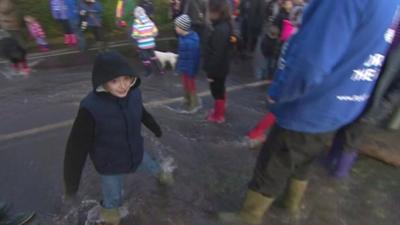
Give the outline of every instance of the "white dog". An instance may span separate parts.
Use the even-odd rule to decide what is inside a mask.
[[[156,56],[160,62],[163,69],[164,68],[165,68],[167,64],[168,62],[174,71],[175,69],[178,57],[178,55],[174,53],[170,52],[168,52],[154,51]]]

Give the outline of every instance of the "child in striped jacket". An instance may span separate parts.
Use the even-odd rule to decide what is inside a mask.
[[[152,20],[148,16],[145,11],[142,7],[136,7],[134,11],[135,19],[134,23],[132,26],[132,37],[137,43],[138,50],[139,52],[139,56],[145,66],[146,72],[145,77],[150,76],[153,72],[153,67],[155,67],[161,75],[165,74],[161,67],[160,63],[158,59],[155,55],[154,50],[156,45],[155,42],[155,38],[158,34],[158,30],[156,26]]]
[[[42,27],[36,19],[37,18],[35,18],[31,16],[25,16],[24,19],[25,22],[30,34],[32,38],[34,38],[39,47],[40,51],[45,52],[46,52],[49,50],[47,40],[46,42],[46,37],[45,32],[44,32]]]

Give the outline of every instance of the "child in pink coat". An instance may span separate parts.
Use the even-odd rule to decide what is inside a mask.
[[[25,22],[30,34],[32,38],[34,38],[39,47],[40,51],[45,52],[46,52],[49,50],[47,40],[46,42],[46,37],[45,32],[44,32],[42,27],[39,23],[34,17],[30,16],[25,16],[24,19]]]

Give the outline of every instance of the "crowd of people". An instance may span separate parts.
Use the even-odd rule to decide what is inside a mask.
[[[324,161],[336,177],[347,176],[356,157],[366,122],[383,103],[388,109],[384,116],[380,112],[381,123],[398,120],[396,113],[399,105],[398,62],[395,58],[399,48],[395,33],[398,29],[396,12],[399,2],[394,0],[383,3],[377,0],[369,2],[367,11],[359,11],[359,1],[311,1],[306,10],[304,1],[244,1],[239,4],[222,0],[211,0],[205,5],[195,0],[184,3],[175,0],[171,2],[172,15],[175,19],[175,30],[179,38],[177,70],[181,73],[187,111],[194,112],[200,107],[196,94],[195,78],[201,67],[205,71],[215,103],[206,118],[209,122],[220,123],[225,122],[226,100],[225,80],[230,71],[231,53],[236,46],[242,54],[255,56],[256,49],[264,56],[255,67],[261,78],[269,77],[273,79],[268,91],[268,100],[271,110],[249,136],[265,135],[267,129],[272,129],[259,154],[253,177],[249,183],[249,188],[241,210],[236,213],[219,213],[220,220],[227,223],[260,224],[263,216],[278,196],[286,190],[283,204],[295,218],[300,212],[300,204],[307,187],[311,164],[321,155],[326,143],[333,142],[332,149]],[[138,87],[141,81],[118,53],[111,52],[98,55],[93,73],[93,84],[94,92],[83,100],[68,143],[65,165],[65,174],[68,193],[73,195],[77,190],[86,155],[90,155],[97,170],[101,174],[103,193],[103,219],[112,224],[119,224],[118,208],[122,203],[122,174],[135,172],[144,153],[140,132],[135,135],[118,135],[121,130],[128,133],[140,129],[141,121],[160,138],[162,134],[161,128],[143,108]],[[143,65],[149,66],[154,56],[154,39],[157,33],[154,24],[143,8],[135,8],[137,30],[134,36],[138,41]],[[108,118],[122,111],[129,114],[114,120],[111,127]],[[379,87],[374,98],[374,104],[367,104],[377,82]],[[121,108],[121,104],[125,105],[120,98],[126,101],[136,101],[135,107],[127,105]],[[251,16],[264,19],[254,26]],[[394,40],[389,57],[384,59],[393,38]],[[235,7],[241,8],[235,18],[231,13],[236,11]],[[127,127],[124,121],[136,121]],[[398,122],[391,122],[392,127],[398,127]],[[85,116],[81,116],[81,111],[88,111]],[[235,33],[236,27],[240,27],[240,33]],[[96,82],[99,75],[103,77],[100,82]],[[124,154],[133,154],[138,157],[130,157]],[[90,126],[81,125],[90,121]],[[164,177],[161,170],[158,177]],[[98,132],[105,135],[93,135]],[[382,65],[385,69],[380,73]]]
[[[102,51],[107,50],[107,40],[104,29],[103,18],[103,7],[100,1],[92,0],[49,0],[49,10],[54,20],[60,27],[63,33],[64,44],[73,47],[77,46],[81,51],[85,51],[87,48],[84,32],[88,31],[93,34],[97,47]],[[12,63],[12,68],[17,72],[26,75],[30,73],[31,69],[27,62],[27,44],[23,37],[24,27],[28,32],[29,36],[35,41],[40,51],[45,52],[49,51],[49,44],[46,35],[46,31],[42,25],[40,20],[31,15],[25,14],[12,0],[0,0],[0,20],[2,55]],[[115,14],[116,20],[116,25],[120,28],[128,28],[127,32],[131,32],[132,24],[134,20],[133,9],[136,1],[131,1],[119,0],[116,6],[116,10]],[[149,0],[139,0],[138,5],[143,7],[151,18],[153,14],[153,3]],[[25,25],[22,25],[21,18]]]
[[[0,0],[0,27],[2,35],[0,37],[2,49],[2,55],[11,62],[14,70],[19,73],[26,75],[30,73],[31,69],[27,62],[27,44],[23,37],[23,33],[24,27],[21,22],[21,17],[30,36],[36,43],[40,51],[45,52],[49,51],[49,46],[45,30],[42,26],[40,20],[31,15],[24,14],[12,0]],[[64,44],[71,46],[79,45],[81,49],[85,49],[85,40],[82,32],[88,29],[92,31],[96,40],[104,49],[105,45],[104,35],[102,29],[102,21],[101,17],[102,9],[100,2],[93,0],[49,0],[49,9],[53,18],[62,28],[64,35]]]
[[[356,158],[363,133],[367,132],[369,124],[379,124],[395,129],[399,128],[400,82],[399,43],[400,35],[398,9],[400,5],[399,0],[372,0],[367,3],[361,0],[312,1],[294,0],[207,0],[172,0],[169,4],[178,41],[176,70],[181,75],[185,100],[183,105],[185,113],[195,113],[202,107],[196,92],[196,78],[200,70],[205,71],[215,106],[207,113],[206,121],[217,124],[225,122],[227,96],[225,83],[230,71],[232,52],[236,49],[243,60],[253,59],[255,78],[272,80],[268,90],[267,99],[270,110],[255,128],[247,134],[247,138],[262,145],[244,203],[238,213],[219,213],[219,220],[228,223],[260,224],[263,216],[278,196],[285,192],[283,204],[295,216],[299,214],[301,201],[307,187],[311,164],[321,155],[326,143],[332,142],[332,149],[324,161],[336,177],[347,176]],[[121,223],[118,208],[122,206],[123,178],[126,174],[134,173],[143,162],[153,161],[144,150],[141,128],[142,123],[158,137],[162,137],[162,128],[144,107],[140,90],[141,76],[120,53],[107,49],[101,18],[102,8],[97,0],[72,1],[64,0],[50,0],[52,15],[63,28],[65,44],[73,46],[84,42],[81,31],[92,30],[101,50],[95,61],[92,73],[93,91],[83,99],[68,140],[64,164],[64,177],[67,196],[74,196],[78,190],[82,171],[88,154],[101,178],[102,193],[101,216],[103,221],[113,225]],[[156,70],[161,76],[165,73],[155,53],[158,30],[154,18],[154,6],[150,0],[140,1],[137,5],[128,0],[118,0],[116,7],[117,26],[127,29],[130,37],[135,41],[139,55],[145,69],[144,77],[151,76]],[[0,17],[0,24],[3,30],[2,40],[8,40],[11,46],[17,46],[22,53],[15,60],[10,56],[15,67],[26,69],[26,52],[19,43],[19,34],[9,26],[3,26]],[[23,19],[43,52],[49,49],[43,29],[35,18],[27,15]],[[173,176],[159,168],[152,170],[162,184],[173,184]],[[11,51],[3,49],[4,53]]]

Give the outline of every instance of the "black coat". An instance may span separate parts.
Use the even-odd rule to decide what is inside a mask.
[[[279,56],[280,50],[280,46],[281,44],[278,38],[271,38],[268,34],[264,36],[261,43],[261,51],[264,57],[266,58],[275,59]]]
[[[121,154],[121,149],[116,149],[114,156],[111,158],[107,159],[107,152],[98,154],[98,149],[95,149],[96,137],[96,121],[87,108],[81,107],[76,118],[69,137],[67,144],[64,162],[64,181],[67,195],[74,195],[78,190],[82,172],[88,155],[90,154],[96,168],[101,173],[107,174],[133,172],[142,161],[143,149],[132,149],[134,154],[136,153],[135,157],[130,157],[130,160],[126,161],[125,154]],[[161,135],[161,130],[159,126],[155,121],[151,115],[147,112],[143,106],[138,106],[141,107],[142,114],[139,119],[149,129],[158,136]],[[123,161],[118,161],[119,158]]]
[[[120,174],[134,172],[141,163],[143,156],[143,139],[141,133],[141,125],[142,123],[152,131],[158,138],[162,134],[159,126],[153,118],[145,109],[143,105],[140,91],[138,88],[140,84],[140,79],[138,78],[126,97],[122,98],[118,98],[106,92],[99,92],[98,87],[103,84],[119,76],[124,75],[135,76],[135,71],[130,67],[128,62],[119,54],[115,52],[107,52],[99,55],[96,59],[93,70],[92,78],[93,90],[81,103],[79,111],[72,128],[67,144],[64,161],[64,178],[67,194],[71,195],[76,193],[78,189],[83,168],[89,154],[97,171],[101,174],[109,175],[112,174]]]
[[[265,0],[249,0],[251,1],[250,6],[248,13],[248,25],[249,31],[251,36],[256,37],[258,37],[261,33],[263,24],[265,20],[265,10],[267,5]]]
[[[190,16],[192,25],[197,26],[203,26],[206,24],[207,12],[207,1],[203,0],[185,0],[181,2],[182,6],[182,12]]]
[[[223,78],[227,76],[230,70],[231,52],[233,47],[230,42],[230,38],[232,34],[231,26],[229,21],[220,21],[218,22],[214,22],[211,29],[208,33],[206,44],[204,52],[204,64],[203,68],[209,78]]]
[[[12,63],[16,63],[24,61],[26,57],[26,50],[19,44],[17,40],[11,37],[7,37],[0,40],[1,52],[2,56],[7,59],[11,61]]]

